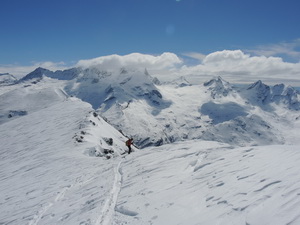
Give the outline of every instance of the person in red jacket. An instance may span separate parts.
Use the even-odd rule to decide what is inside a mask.
[[[131,146],[133,143],[133,138],[131,138],[126,141],[126,145],[128,148],[128,154],[132,153],[130,152],[132,151]]]

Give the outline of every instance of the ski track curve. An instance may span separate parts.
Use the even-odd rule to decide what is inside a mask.
[[[109,196],[106,201],[101,213],[101,215],[96,222],[96,225],[110,225],[112,221],[113,216],[115,212],[115,208],[117,200],[121,187],[122,174],[120,169],[122,164],[123,160],[120,160],[117,165],[114,166],[114,176],[115,174],[113,186]]]

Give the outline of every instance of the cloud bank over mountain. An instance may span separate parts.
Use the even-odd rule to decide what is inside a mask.
[[[181,76],[185,76],[192,82],[197,83],[205,81],[213,76],[221,76],[225,79],[233,83],[248,83],[253,82],[259,79],[269,84],[280,83],[282,82],[296,86],[300,86],[300,62],[295,63],[285,62],[281,57],[265,56],[254,56],[247,54],[241,50],[224,50],[205,55],[198,53],[183,54],[182,57],[173,53],[164,53],[160,55],[154,55],[135,53],[122,56],[118,55],[101,56],[96,58],[80,60],[68,68],[75,67],[96,67],[108,71],[114,71],[123,68],[140,69],[147,69],[151,75],[158,77],[161,81],[168,81],[176,79]],[[25,67],[23,66],[0,66],[0,73],[10,72],[8,73],[18,76],[25,75],[38,66],[52,70],[61,70],[67,68],[66,64],[62,62],[57,63],[51,62],[45,62],[43,63],[36,63],[32,66]],[[184,57],[192,57],[196,56],[202,55],[196,59],[200,62],[195,65],[189,65],[187,61]]]
[[[240,50],[225,50],[212,53],[206,56],[200,64],[195,66],[184,66],[181,68],[181,72],[186,75],[191,75],[196,78],[200,75],[209,77],[219,75],[232,82],[247,83],[260,79],[271,84],[281,82],[295,84],[296,81],[300,85],[300,63],[291,63],[285,62],[279,57],[252,56]]]
[[[133,53],[125,56],[115,55],[105,56],[92,59],[84,60],[80,60],[77,64],[77,66],[82,67],[88,67],[95,66],[105,70],[114,70],[117,68],[125,67],[134,68],[144,68],[156,70],[163,70],[174,69],[178,65],[182,64],[183,62],[176,54],[172,53],[164,53],[160,55],[156,56],[143,54],[139,53]]]

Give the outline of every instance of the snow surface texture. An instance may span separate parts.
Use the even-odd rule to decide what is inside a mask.
[[[116,212],[113,224],[232,224],[236,225],[245,224],[300,224],[300,182],[299,165],[300,155],[299,146],[281,146],[247,147],[237,148],[227,145],[213,142],[185,141],[187,142],[146,149],[137,153],[134,159],[126,160],[122,165],[123,181],[116,208]]]
[[[71,224],[201,224],[300,224],[300,178],[299,169],[300,151],[299,134],[300,130],[298,93],[292,88],[281,85],[270,87],[260,82],[243,89],[239,89],[218,77],[201,85],[191,85],[183,78],[167,84],[161,84],[146,71],[131,71],[123,68],[119,71],[107,72],[94,68],[82,68],[53,72],[40,68],[17,82],[3,82],[0,88],[0,181],[0,224]],[[125,136],[113,127],[132,137],[142,146],[175,142],[157,147],[148,147],[141,150],[134,149],[133,154],[126,155]]]

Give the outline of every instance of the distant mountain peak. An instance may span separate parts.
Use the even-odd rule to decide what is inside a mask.
[[[185,76],[183,76],[179,77],[179,78],[172,81],[171,83],[177,85],[179,87],[191,86],[190,82],[187,80]]]
[[[49,70],[41,67],[36,68],[32,73],[35,74],[37,74],[41,76],[44,75],[45,75],[50,72],[50,73],[53,72]]]
[[[47,69],[40,67],[37,68],[32,72],[26,75],[26,76],[19,80],[19,82],[21,82],[34,79],[40,79],[44,76],[47,76],[51,77],[52,76],[48,76],[53,73],[53,72]]]
[[[259,90],[259,89],[261,90],[270,89],[270,87],[262,82],[263,81],[259,80],[249,86],[247,89],[255,89]]]
[[[7,85],[14,84],[17,80],[14,76],[8,73],[3,73],[1,74],[0,72],[0,86],[1,84],[4,85],[2,84]]]
[[[227,96],[232,90],[233,92],[233,88],[230,83],[224,80],[219,76],[217,77],[212,79],[204,83],[204,87],[205,86],[210,88],[207,89],[211,91],[211,95],[213,98],[218,97]]]
[[[247,88],[248,91],[253,92],[253,93],[258,101],[262,103],[267,103],[267,101],[269,98],[271,93],[271,89],[268,85],[264,84],[261,80],[258,80],[258,81],[254,83]]]
[[[300,109],[300,105],[298,97],[298,93],[296,89],[295,89],[291,86],[286,86],[283,84],[280,84],[273,86],[271,90],[271,97],[272,101],[277,102],[282,102],[288,105],[288,107],[292,109],[298,110]]]
[[[290,86],[287,86],[283,84],[277,84],[272,87],[269,86],[265,84],[260,80],[252,84],[246,89],[247,95],[248,100],[253,104],[257,104],[258,103],[264,105],[268,105],[271,103],[281,104],[284,105],[289,108],[295,110],[299,110],[300,108],[300,104],[298,98],[298,94],[297,90]]]
[[[218,77],[214,77],[214,78],[204,83],[204,86],[211,86],[215,84],[220,84],[224,85],[224,83],[230,84],[224,80],[219,76]]]

